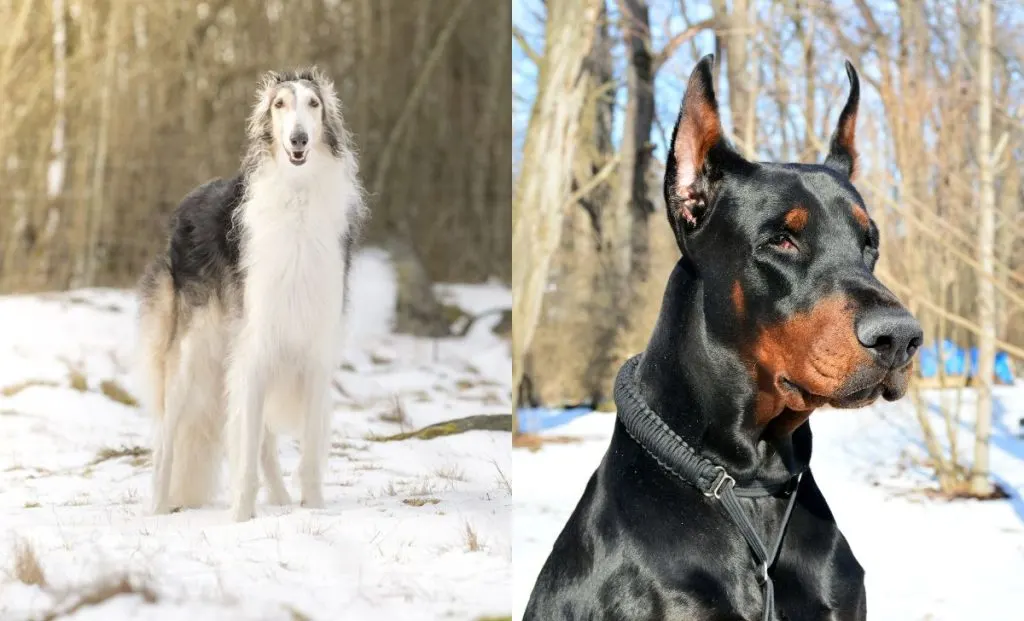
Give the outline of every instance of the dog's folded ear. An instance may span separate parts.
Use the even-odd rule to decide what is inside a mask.
[[[829,152],[825,161],[825,165],[845,175],[852,180],[856,172],[857,152],[855,146],[855,130],[859,101],[859,78],[854,66],[847,60],[845,66],[850,85],[850,92],[846,103],[840,115],[837,125],[830,142]]]
[[[690,76],[669,147],[664,190],[669,221],[682,250],[683,235],[698,228],[711,205],[714,192],[723,173],[730,169],[738,169],[748,164],[731,147],[725,139],[714,89],[713,68],[714,56],[709,54],[701,59]]]

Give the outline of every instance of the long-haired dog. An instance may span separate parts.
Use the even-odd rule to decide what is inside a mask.
[[[238,521],[253,518],[258,487],[257,470],[261,465],[271,504],[290,503],[278,460],[276,437],[283,432],[300,438],[301,451],[298,473],[303,507],[323,507],[322,481],[330,441],[330,378],[340,355],[349,265],[354,239],[366,212],[355,157],[332,82],[318,69],[287,73],[269,72],[263,79],[248,123],[248,146],[240,172],[233,178],[210,181],[187,194],[174,213],[167,250],[150,265],[140,284],[140,336],[148,404],[157,421],[154,448],[153,511],[158,513],[205,504],[215,491],[222,458],[222,440],[226,434],[232,484],[231,516]]]

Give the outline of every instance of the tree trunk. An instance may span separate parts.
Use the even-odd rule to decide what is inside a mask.
[[[110,20],[106,32],[106,47],[100,99],[100,110],[92,184],[92,194],[87,221],[87,236],[82,258],[84,266],[81,281],[75,286],[95,286],[97,282],[97,264],[100,252],[99,246],[100,234],[105,208],[105,192],[107,156],[112,110],[114,103],[112,95],[115,85],[116,59],[120,34],[119,26],[124,3],[111,4]]]
[[[538,327],[531,343],[527,368],[519,393],[534,403],[560,404],[589,402],[600,399],[612,360],[612,338],[618,326],[618,318],[610,309],[609,300],[613,299],[610,275],[612,270],[602,253],[605,229],[604,220],[615,206],[613,166],[617,160],[612,136],[616,87],[612,50],[618,43],[610,36],[606,4],[601,2],[590,49],[584,61],[580,80],[585,83],[585,94],[576,135],[575,161],[572,166],[572,189],[576,202],[566,207],[559,246],[552,259]]]
[[[621,149],[620,171],[622,204],[628,204],[630,218],[628,275],[627,282],[643,283],[647,280],[650,268],[648,219],[653,207],[649,201],[646,182],[652,147],[649,140],[655,113],[654,77],[649,14],[647,0],[620,0],[625,43],[629,54],[626,72],[628,96]]]
[[[994,176],[991,139],[992,119],[992,11],[991,0],[983,0],[980,9],[979,64],[978,76],[979,100],[978,154],[981,180],[978,253],[982,271],[978,284],[978,321],[980,329],[978,352],[978,374],[976,378],[977,404],[974,456],[970,485],[971,493],[978,496],[989,496],[993,490],[989,477],[989,438],[991,428],[996,319],[995,314],[994,263],[995,219]]]
[[[749,158],[754,156],[753,133],[754,124],[752,100],[754,93],[752,86],[754,80],[748,66],[748,43],[752,37],[749,19],[749,0],[734,0],[730,9],[725,0],[715,0],[716,37],[721,47],[721,56],[719,63],[725,60],[730,115],[733,133],[740,141],[739,147],[743,155]]]
[[[514,401],[523,375],[523,364],[538,322],[551,258],[559,243],[564,208],[570,194],[571,166],[574,159],[578,121],[585,95],[585,81],[580,80],[581,67],[589,49],[600,4],[600,0],[548,0],[545,30],[545,54],[538,68],[537,92],[527,130],[520,174],[513,200],[513,267],[512,271],[513,307],[513,326],[512,345]]]

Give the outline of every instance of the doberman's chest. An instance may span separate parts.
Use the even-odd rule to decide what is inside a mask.
[[[699,495],[682,503],[628,502],[608,487],[599,470],[561,536],[538,583],[528,620],[655,621],[762,621],[765,592],[757,578],[757,568],[745,541],[716,506],[703,506]],[[775,621],[859,621],[864,619],[863,573],[834,524],[824,525],[804,508],[796,507],[772,574],[775,587]]]
[[[557,618],[603,621],[761,621],[763,613],[763,596],[752,566],[743,571],[733,571],[734,563],[700,565],[690,560],[680,562],[678,569],[672,569],[669,562],[648,552],[624,557],[616,567],[610,559],[595,559],[595,566],[602,568],[572,590],[574,595],[558,607],[565,615]],[[854,621],[860,619],[857,601],[827,601],[825,596],[839,591],[857,591],[856,586],[836,589],[832,581],[843,578],[828,569],[804,580],[790,579],[800,569],[796,567],[776,566],[776,614],[772,618],[781,621]],[[703,563],[713,563],[704,550],[691,555],[703,557]]]

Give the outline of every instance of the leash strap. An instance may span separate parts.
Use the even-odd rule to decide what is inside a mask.
[[[763,621],[772,621],[775,607],[774,586],[769,571],[776,559],[793,509],[803,471],[782,484],[736,487],[735,479],[722,467],[702,456],[669,427],[643,400],[633,386],[633,379],[640,359],[639,354],[627,360],[619,372],[615,383],[614,396],[617,407],[617,415],[628,435],[663,468],[678,478],[700,490],[707,498],[720,501],[723,508],[749,545],[758,563],[758,583],[763,586],[764,598]],[[790,487],[789,492],[790,497],[771,551],[767,548],[739,501],[740,497],[751,498],[772,496]]]
[[[741,532],[759,562],[758,580],[764,587],[764,603],[763,621],[771,621],[774,609],[774,586],[769,571],[777,557],[797,495],[795,487],[792,491],[776,537],[772,549],[768,550],[748,516],[741,506],[735,490],[735,482],[730,478],[722,490],[715,498],[721,501],[723,508]],[[798,486],[803,473],[796,475],[796,486]]]

